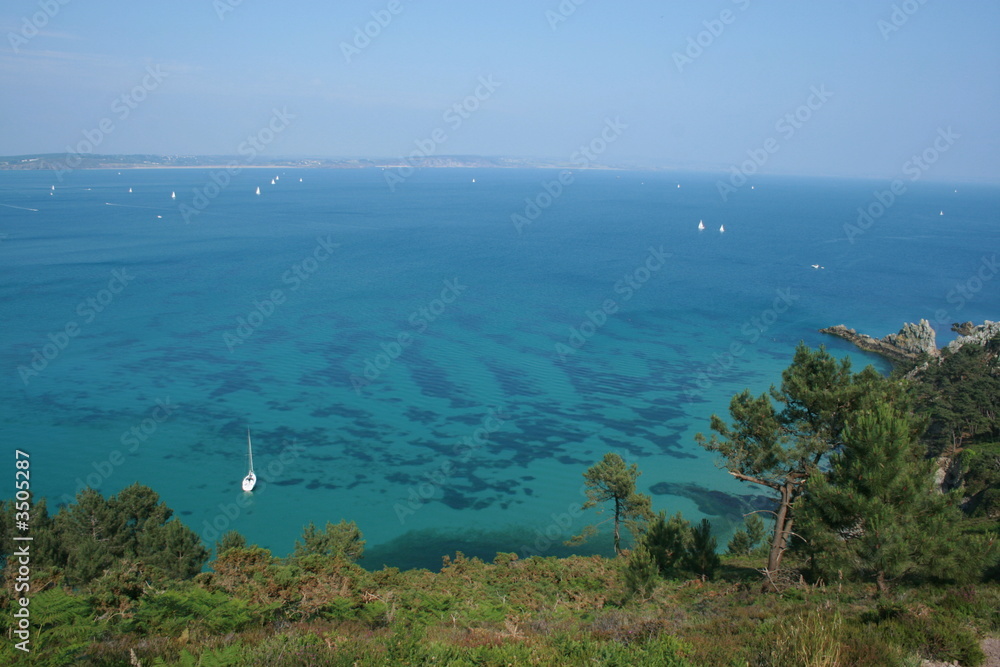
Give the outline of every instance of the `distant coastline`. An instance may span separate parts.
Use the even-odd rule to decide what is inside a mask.
[[[389,169],[409,167],[430,168],[521,168],[582,169],[581,164],[564,161],[507,157],[461,156],[444,155],[407,158],[372,159],[364,158],[280,158],[262,159],[259,155],[250,163],[245,156],[230,155],[184,156],[179,155],[115,154],[108,155],[68,153],[52,153],[9,156],[0,156],[0,170],[20,171],[95,169],[151,169],[182,168],[189,169],[222,168],[234,166],[241,168],[297,168],[352,169],[376,168]],[[591,163],[584,168],[603,170],[633,168],[625,166],[610,166]]]

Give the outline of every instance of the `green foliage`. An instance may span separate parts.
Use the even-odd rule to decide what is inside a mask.
[[[202,545],[198,535],[177,519],[172,519],[163,524],[147,526],[139,536],[137,542],[136,557],[141,559],[152,568],[158,568],[170,579],[187,579],[196,575],[201,569],[208,557],[208,550]]]
[[[190,587],[184,590],[168,590],[158,594],[144,597],[135,613],[133,624],[135,630],[149,634],[155,632],[177,637],[186,631],[191,634],[218,635],[238,631],[249,625],[254,619],[247,601],[218,592],[213,593],[198,587]]]
[[[953,354],[944,354],[939,361],[929,363],[918,376],[918,381],[914,386],[914,394],[919,409],[930,416],[930,424],[926,433],[926,438],[934,453],[962,448],[966,443],[985,438],[996,439],[1000,434],[1000,423],[997,418],[1000,413],[1000,367],[997,363],[998,356],[995,346],[966,344]]]
[[[233,548],[245,549],[248,545],[245,537],[237,531],[233,530],[229,530],[216,542],[215,549],[215,555],[220,555],[228,549]]]
[[[30,646],[33,659],[30,664],[58,666],[72,664],[84,658],[90,645],[104,634],[103,626],[93,620],[91,605],[86,598],[75,596],[60,587],[32,595],[30,603],[32,642]],[[16,626],[10,617],[4,624],[7,629]],[[20,655],[21,651],[14,651],[13,655]],[[9,639],[3,643],[13,643]]]
[[[59,545],[42,549],[42,563],[61,567],[68,582],[76,586],[87,586],[122,559],[141,562],[147,566],[147,575],[153,578],[188,578],[200,571],[209,554],[197,535],[178,520],[170,520],[172,512],[149,487],[134,484],[107,499],[93,489],[85,489],[77,495],[76,502],[63,507],[50,523],[34,523],[33,530],[44,545]]]
[[[679,512],[668,520],[662,510],[650,524],[649,528],[641,538],[626,567],[626,585],[632,592],[646,592],[652,588],[647,582],[651,572],[665,578],[675,578],[692,574],[712,579],[722,562],[716,552],[717,544],[716,538],[711,534],[712,528],[710,522],[704,518],[697,527],[692,527]]]
[[[679,576],[689,562],[688,556],[693,547],[693,536],[691,527],[688,521],[684,520],[680,512],[668,519],[662,510],[650,524],[648,529],[639,542],[652,556],[656,564],[658,572],[661,576],[668,578]]]
[[[763,519],[756,513],[751,513],[745,517],[744,529],[736,531],[727,546],[727,554],[737,556],[746,556],[759,551],[765,544],[766,535],[767,531]]]
[[[772,386],[770,392],[754,397],[748,389],[732,398],[729,409],[733,424],[728,424],[716,415],[711,416],[711,428],[715,433],[710,440],[699,433],[695,438],[702,447],[722,455],[725,467],[739,480],[768,487],[778,494],[778,507],[768,566],[771,571],[778,569],[794,520],[792,506],[809,477],[819,468],[833,450],[842,444],[842,435],[847,415],[879,396],[901,397],[903,390],[898,384],[886,380],[870,367],[857,374],[852,374],[849,360],[836,361],[822,346],[816,352],[801,343],[796,349],[792,364],[783,372],[781,390]]]
[[[660,580],[660,573],[656,562],[646,546],[640,543],[637,547],[630,552],[624,574],[626,588],[630,594],[646,597],[653,591]]]
[[[962,493],[969,498],[967,509],[972,516],[1000,520],[1000,443],[984,443],[969,446],[962,452],[959,460],[963,485]]]
[[[844,450],[833,457],[829,476],[814,475],[800,504],[800,530],[807,543],[803,550],[811,556],[815,571],[829,578],[838,570],[845,570],[877,582],[884,591],[888,582],[909,574],[940,578],[961,578],[980,571],[984,563],[980,558],[988,556],[961,535],[961,514],[951,498],[936,492],[931,463],[922,459],[911,418],[896,405],[881,403],[868,410],[853,414],[844,436]]]
[[[327,522],[323,531],[319,531],[312,522],[304,528],[302,541],[296,541],[294,554],[294,558],[302,558],[311,554],[343,558],[350,561],[354,561],[363,558],[365,541],[356,523],[342,520],[337,524]]]
[[[873,610],[862,615],[862,621],[877,629],[880,640],[911,647],[927,658],[943,661],[953,661],[973,667],[983,664],[985,658],[974,632],[961,620],[949,614],[928,614],[925,609],[913,610],[897,604],[880,604]]]
[[[691,530],[691,544],[686,556],[685,561],[687,568],[696,574],[709,579],[714,578],[721,562],[716,550],[717,546],[717,540],[712,534],[711,523],[704,517],[699,525]]]
[[[640,473],[637,464],[626,465],[620,455],[608,452],[602,460],[584,472],[586,492],[588,499],[582,507],[586,509],[607,502],[613,502],[613,532],[615,554],[621,553],[620,527],[623,522],[634,536],[640,534],[648,521],[652,518],[651,501],[650,496],[636,492],[636,481]],[[575,541],[581,541],[589,533],[582,533]]]

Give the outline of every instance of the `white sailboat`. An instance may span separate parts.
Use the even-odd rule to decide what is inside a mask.
[[[172,199],[176,199],[176,196],[175,191],[172,191],[171,196]]]
[[[276,180],[272,179],[270,184],[273,185],[275,185],[275,181]]]
[[[705,228],[704,224],[702,219],[700,222],[699,220],[698,229],[700,230],[704,230]]]
[[[719,233],[724,233],[725,231],[724,225],[720,225]]]
[[[247,429],[248,445],[249,471],[245,478],[242,481],[242,487],[243,491],[248,492],[252,491],[256,482],[256,476],[253,469],[252,452],[252,447],[249,428]]]
[[[259,186],[256,189],[256,195],[260,195],[261,194]]]
[[[130,193],[132,193],[132,188],[130,187],[128,191]]]

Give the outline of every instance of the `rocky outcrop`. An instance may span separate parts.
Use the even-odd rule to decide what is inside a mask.
[[[953,323],[951,327],[952,331],[959,334],[961,336],[966,336],[971,334],[975,329],[976,325],[970,321],[963,323]]]
[[[820,332],[840,337],[853,343],[861,349],[879,354],[895,361],[917,361],[925,355],[936,357],[939,353],[936,343],[936,333],[927,320],[923,319],[917,324],[905,323],[899,332],[877,339],[865,334],[858,334],[854,329],[850,329],[843,325],[838,325],[820,330]]]
[[[1000,322],[996,322],[985,320],[984,324],[972,327],[963,327],[968,333],[957,338],[946,346],[949,352],[954,353],[963,346],[970,343],[978,345],[983,345],[1000,335]]]

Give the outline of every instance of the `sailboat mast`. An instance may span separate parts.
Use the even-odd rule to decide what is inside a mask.
[[[248,449],[249,465],[249,469],[251,473],[253,472],[252,451],[249,428],[247,429],[248,441]]]

